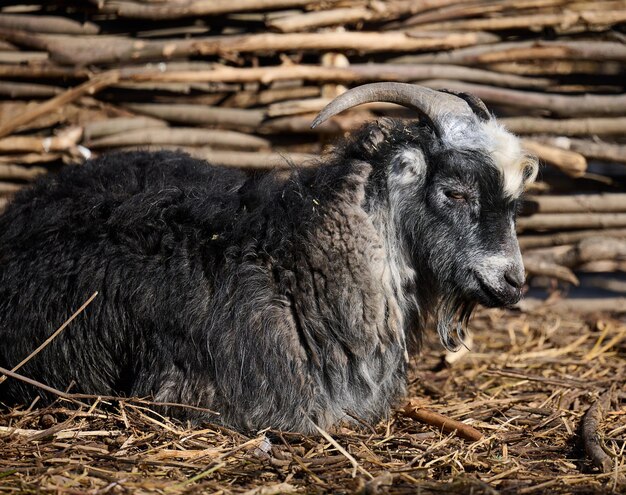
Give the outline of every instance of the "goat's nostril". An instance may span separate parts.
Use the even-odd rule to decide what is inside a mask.
[[[524,275],[516,271],[509,271],[504,274],[505,280],[512,286],[517,289],[521,289],[525,281]]]

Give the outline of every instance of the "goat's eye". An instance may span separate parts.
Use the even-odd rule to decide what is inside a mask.
[[[461,201],[466,202],[467,200],[465,194],[461,193],[462,192],[450,190],[445,192],[446,196],[451,199],[457,201]]]

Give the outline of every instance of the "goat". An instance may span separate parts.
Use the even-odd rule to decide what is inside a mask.
[[[267,427],[310,433],[356,416],[372,423],[385,416],[405,392],[408,356],[417,347],[429,321],[434,321],[444,347],[455,349],[463,338],[465,325],[475,305],[506,306],[519,300],[525,275],[514,227],[515,209],[524,186],[536,177],[537,161],[523,152],[517,139],[501,127],[478,98],[398,83],[376,83],[354,88],[332,101],[315,120],[315,126],[342,110],[370,101],[395,102],[420,112],[421,120],[408,122],[384,119],[366,125],[338,145],[316,168],[293,169],[287,178],[275,173],[255,174],[213,166],[180,152],[137,152],[108,154],[42,179],[31,188],[17,194],[0,219],[0,367],[11,368],[23,359],[75,308],[97,289],[99,295],[83,314],[19,371],[53,387],[95,394],[153,397],[154,401],[188,404],[216,411],[220,415],[174,408],[165,411],[183,419],[217,421],[246,432]],[[11,403],[29,401],[41,391],[11,378],[0,385],[0,402]]]

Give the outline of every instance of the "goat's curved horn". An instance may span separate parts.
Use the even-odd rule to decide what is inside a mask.
[[[493,117],[484,103],[481,99],[474,95],[469,93],[446,89],[441,89],[440,92],[448,93],[456,96],[466,101],[474,113],[482,120],[487,121]]]
[[[351,89],[332,100],[316,117],[310,127],[314,128],[333,116],[345,110],[364,103],[377,102],[392,102],[417,111],[422,116],[437,130],[439,129],[439,121],[446,115],[454,114],[460,117],[473,115],[472,109],[465,100],[452,94],[438,91],[425,87],[404,83],[385,82],[367,84]]]

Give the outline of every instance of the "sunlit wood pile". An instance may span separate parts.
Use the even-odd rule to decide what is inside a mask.
[[[369,104],[338,116],[312,131],[311,117],[345,88],[373,81],[401,81],[470,92],[480,97],[508,128],[523,136],[525,146],[545,164],[518,223],[528,271],[540,285],[559,283],[578,285],[581,272],[617,272],[626,269],[626,146],[625,43],[626,1],[504,0],[387,0],[232,0],[36,1],[3,3],[0,12],[0,209],[14,192],[37,177],[105,151],[138,148],[177,148],[218,164],[249,168],[287,167],[291,164],[308,164],[340,134],[381,115],[415,119],[411,113],[389,104]]]

